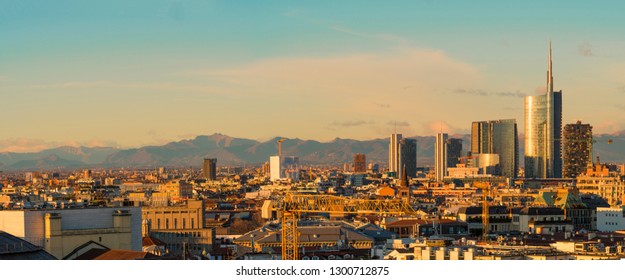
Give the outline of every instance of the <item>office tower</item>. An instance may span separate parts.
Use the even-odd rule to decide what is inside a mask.
[[[202,173],[203,177],[207,180],[209,180],[213,181],[217,179],[216,172],[216,165],[217,159],[215,158],[204,158]]]
[[[471,139],[472,155],[477,156],[480,154],[498,154],[499,162],[498,174],[492,174],[510,178],[515,178],[518,171],[518,136],[516,120],[512,119],[500,120],[473,122],[472,124]]]
[[[354,154],[354,172],[360,173],[364,173],[367,171],[366,158],[365,154]]]
[[[417,156],[417,143],[415,139],[409,139],[405,138],[400,140],[399,147],[399,158],[400,174],[398,174],[398,178],[404,178],[404,171],[407,172],[407,176],[413,178],[416,176],[416,172],[417,162],[416,164]]]
[[[447,140],[447,167],[455,167],[459,163],[459,159],[462,155],[462,139],[452,138],[451,138]]]
[[[299,163],[299,158],[294,156],[270,156],[270,179],[273,181],[285,179],[289,179],[293,181],[299,181],[299,173],[300,168]]]
[[[393,133],[395,134],[391,134],[389,146],[389,172],[395,172],[396,175],[400,173],[399,158],[399,142],[402,138],[402,134],[401,134]]]
[[[562,111],[562,91],[554,92],[553,87],[552,59],[551,42],[549,48],[549,55],[547,77],[547,87],[546,94],[537,96],[525,96],[525,178],[562,178],[561,151]]]
[[[449,136],[445,133],[438,133],[436,137],[435,148],[435,177],[437,181],[443,181],[446,174],[447,168],[447,137]]]
[[[563,178],[575,178],[584,171],[585,171],[588,165],[592,160],[592,127],[588,124],[582,124],[579,120],[578,123],[565,125],[563,131]]]

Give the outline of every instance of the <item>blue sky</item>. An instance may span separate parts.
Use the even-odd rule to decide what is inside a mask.
[[[0,1],[0,94],[4,132],[0,138],[0,151],[28,151],[61,145],[112,145],[122,147],[156,144],[216,132],[255,139],[267,139],[276,135],[326,141],[336,137],[362,139],[388,137],[396,122],[398,131],[406,135],[432,135],[442,123],[449,133],[467,133],[471,121],[514,118],[523,132],[523,96],[540,93],[545,85],[548,41],[553,41],[555,88],[564,90],[564,123],[580,120],[592,124],[596,133],[613,133],[625,130],[625,40],[624,3],[620,1],[148,1]]]

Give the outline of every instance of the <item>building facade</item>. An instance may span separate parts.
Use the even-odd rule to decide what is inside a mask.
[[[398,178],[403,178],[403,173],[405,169],[407,176],[412,178],[416,177],[417,159],[417,143],[415,139],[403,138],[399,143],[399,164],[400,168],[399,171]]]
[[[447,167],[456,167],[457,164],[460,163],[459,158],[462,157],[462,139],[452,138],[451,138],[447,140]]]
[[[400,142],[402,138],[402,134],[401,134],[393,133],[395,134],[391,134],[390,138],[389,149],[389,172],[393,172],[397,175],[399,174],[401,167],[400,168],[399,157],[399,142]]]
[[[171,254],[180,255],[184,252],[188,252],[192,254],[199,255],[203,252],[212,252],[215,236],[215,230],[212,228],[206,228],[204,217],[204,203],[200,200],[188,200],[186,204],[182,205],[158,207],[146,207],[142,208],[143,227],[142,232],[143,236],[152,236],[166,243]]]
[[[516,178],[518,171],[518,136],[516,120],[512,119],[500,120],[472,122],[471,141],[471,151],[473,156],[480,154],[495,154],[499,155],[499,174],[492,174],[510,178]]]
[[[563,135],[563,178],[575,178],[583,172],[585,171],[588,165],[592,163],[592,145],[593,147],[592,126],[589,124],[583,124],[579,121],[574,124],[568,124],[564,126]]]
[[[25,240],[35,245],[43,248],[49,253],[59,259],[69,255],[72,251],[88,242],[93,241],[112,249],[142,251],[141,226],[141,209],[134,207],[109,207],[103,208],[58,209],[50,210],[8,210],[0,211],[0,229]]]
[[[289,179],[295,181],[299,181],[299,158],[294,156],[270,156],[270,178],[272,181]]]
[[[215,158],[204,158],[202,173],[203,177],[207,180],[213,181],[217,179],[216,172],[216,167],[217,159]]]
[[[447,143],[448,135],[445,133],[438,133],[436,137],[435,148],[435,177],[436,181],[442,181],[446,175],[447,167]]]
[[[354,154],[354,172],[359,173],[363,173],[367,172],[366,155],[364,154]]]
[[[562,91],[554,92],[553,87],[552,60],[551,48],[550,44],[547,78],[547,91],[545,95],[533,96],[525,96],[525,178],[562,178],[561,142],[562,122]]]

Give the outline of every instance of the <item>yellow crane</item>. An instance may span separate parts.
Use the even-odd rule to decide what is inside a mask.
[[[364,214],[397,215],[413,214],[416,213],[407,202],[400,200],[382,200],[354,199],[330,195],[313,195],[291,194],[289,193],[273,208],[282,212],[282,260],[299,260],[299,235],[297,227],[297,222],[301,214],[310,213],[349,214]]]
[[[487,237],[489,230],[489,217],[490,215],[489,210],[488,197],[490,193],[491,186],[490,183],[486,182],[475,182],[473,185],[482,190],[482,236],[483,240],[485,240],[489,237]]]

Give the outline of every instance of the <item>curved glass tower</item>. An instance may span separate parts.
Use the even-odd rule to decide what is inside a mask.
[[[525,178],[562,178],[561,150],[562,112],[562,92],[553,92],[553,85],[551,43],[549,45],[549,56],[547,78],[547,91],[545,95],[535,96],[525,96]]]

